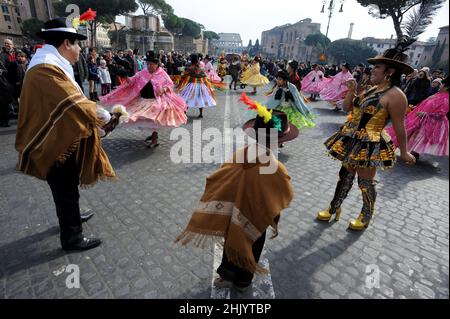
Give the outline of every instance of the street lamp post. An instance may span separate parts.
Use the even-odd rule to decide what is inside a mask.
[[[330,25],[331,19],[333,16],[334,11],[337,0],[330,0],[329,2],[328,9],[327,9],[329,12],[328,18],[328,22],[326,34],[326,38],[328,38],[329,29]],[[343,11],[343,5],[345,1],[346,0],[339,0],[341,5],[340,6],[339,12],[342,13]],[[325,5],[326,5],[328,1],[327,0],[323,0],[323,6],[321,12],[321,13],[325,13]],[[324,48],[324,55],[325,57],[326,46]]]
[[[328,19],[329,17],[328,22],[326,34],[326,37],[328,37],[329,30],[331,19],[333,16],[335,5],[337,1],[335,0],[330,0],[328,8],[329,14]],[[326,0],[323,0],[323,6],[321,12],[321,13],[325,13],[325,6],[327,2]],[[342,14],[343,10],[343,3],[346,1],[344,0],[340,0],[341,5],[339,10]]]

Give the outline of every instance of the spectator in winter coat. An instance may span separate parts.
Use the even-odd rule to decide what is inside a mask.
[[[8,79],[8,71],[1,59],[0,61],[0,127],[9,127],[10,111],[10,104],[13,100],[13,89]]]
[[[27,56],[24,52],[19,51],[17,54],[16,61],[14,64],[14,74],[12,74],[12,78],[14,79],[14,98],[16,99],[20,98],[20,97],[22,86],[28,66],[29,62]]]
[[[73,67],[75,80],[83,91],[84,94],[83,82],[84,83],[88,78],[88,68],[86,59],[85,55],[81,52],[79,60],[75,63]]]
[[[415,79],[407,89],[406,93],[408,100],[409,105],[417,105],[428,97],[431,87],[431,83],[427,73],[421,69],[418,74],[417,78]]]
[[[88,58],[88,73],[89,89],[90,99],[93,101],[99,101],[98,97],[97,88],[97,82],[98,82],[100,78],[97,65],[95,62],[94,58],[90,55]]]
[[[100,62],[100,66],[98,70],[99,71],[101,87],[101,92],[102,96],[106,95],[111,92],[111,77],[105,60],[101,60]]]

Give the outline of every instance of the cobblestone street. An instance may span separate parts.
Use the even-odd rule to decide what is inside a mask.
[[[84,227],[85,235],[102,237],[103,244],[90,252],[66,254],[60,247],[58,222],[50,190],[46,183],[16,172],[15,127],[0,130],[0,298],[256,298],[449,298],[449,179],[448,158],[422,156],[416,166],[410,167],[399,161],[393,170],[378,172],[378,195],[374,220],[366,232],[356,233],[347,230],[349,220],[357,216],[362,205],[361,194],[356,183],[344,205],[340,222],[325,224],[315,220],[317,213],[328,206],[334,191],[340,164],[326,156],[323,143],[346,119],[346,114],[335,112],[325,101],[308,104],[317,116],[317,128],[301,130],[299,138],[287,144],[279,156],[292,178],[295,196],[290,208],[283,211],[277,239],[266,241],[262,261],[270,270],[270,275],[256,278],[252,290],[242,294],[232,291],[216,291],[211,285],[218,259],[217,249],[201,250],[174,244],[174,239],[185,227],[204,190],[206,177],[219,167],[214,164],[172,164],[169,152],[176,141],[170,141],[170,130],[160,131],[160,147],[150,151],[143,142],[150,132],[120,127],[102,143],[119,177],[118,182],[102,183],[81,192],[81,207],[93,209],[96,214]],[[219,92],[217,108],[205,110],[201,128],[238,127],[255,115],[238,101],[241,91]],[[79,266],[82,286],[78,289],[67,289],[65,268],[72,263]],[[189,111],[188,130],[192,130],[198,111]],[[260,88],[257,100],[264,101],[264,89]],[[379,273],[379,285],[369,285]]]

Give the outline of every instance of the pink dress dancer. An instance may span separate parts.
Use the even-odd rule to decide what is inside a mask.
[[[100,98],[103,105],[110,106],[117,104],[121,104],[126,106],[130,116],[124,124],[129,126],[155,130],[167,127],[171,128],[175,128],[187,123],[187,117],[185,113],[187,106],[184,100],[174,92],[174,85],[168,74],[160,67],[155,72],[151,73],[146,69],[139,72],[115,90],[109,94]]]
[[[419,154],[427,154],[437,156],[449,156],[449,124],[447,114],[449,111],[449,95],[448,91],[444,90],[433,95],[416,106],[412,112],[408,114],[405,121],[405,125],[408,141],[407,148],[413,152]],[[394,143],[398,148],[398,142],[393,127],[389,127],[387,131],[392,138]]]
[[[325,85],[322,84],[324,88],[320,92],[320,99],[335,103],[343,99],[344,99],[345,95],[348,90],[346,83],[348,80],[353,79],[352,74],[348,71],[341,71],[335,76],[331,78],[330,82]]]
[[[218,83],[222,82],[222,80],[214,70],[212,63],[208,61],[209,62],[205,63],[204,69],[209,81],[213,83]]]
[[[301,83],[302,85],[302,91],[307,94],[319,94],[323,88],[322,83],[325,80],[323,72],[319,70],[318,71],[314,70],[304,77]]]

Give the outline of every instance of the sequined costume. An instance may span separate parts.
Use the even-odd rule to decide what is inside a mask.
[[[390,88],[379,91],[378,87],[374,87],[365,93],[355,98],[352,113],[352,119],[346,123],[342,128],[325,142],[327,148],[330,156],[342,162],[344,166],[348,166],[358,168],[368,168],[375,167],[384,169],[393,167],[396,161],[395,152],[395,146],[384,129],[389,119],[389,115],[387,111],[380,103],[380,98]]]

